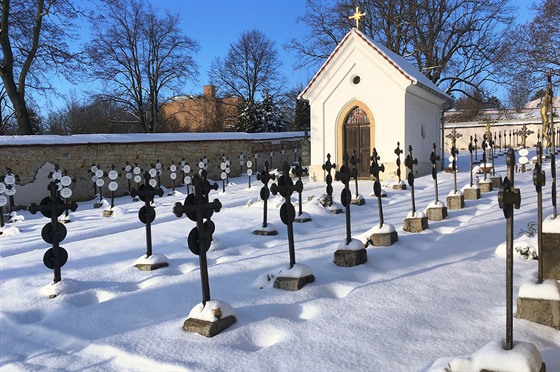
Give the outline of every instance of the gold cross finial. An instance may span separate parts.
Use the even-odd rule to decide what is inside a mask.
[[[349,19],[355,19],[356,23],[356,29],[360,28],[359,27],[359,22],[360,18],[364,17],[366,15],[365,11],[364,13],[360,13],[359,11],[359,7],[357,6],[356,5],[354,15],[350,16]]]

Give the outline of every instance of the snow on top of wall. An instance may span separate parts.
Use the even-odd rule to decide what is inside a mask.
[[[207,141],[212,140],[216,141],[233,140],[276,140],[289,138],[304,137],[304,132],[253,133],[235,132],[214,132],[212,133],[165,133],[147,134],[141,133],[119,134],[85,134],[62,136],[64,135],[39,135],[17,136],[0,136],[0,146],[50,145],[67,145],[88,144],[111,143],[165,142]]]

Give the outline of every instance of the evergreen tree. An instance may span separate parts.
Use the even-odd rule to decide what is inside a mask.
[[[296,100],[295,118],[293,126],[293,130],[297,131],[301,131],[308,130],[310,126],[310,107],[308,101],[300,100]]]
[[[268,91],[265,91],[261,106],[262,118],[262,132],[279,132],[286,131],[286,121],[283,116],[278,106]]]

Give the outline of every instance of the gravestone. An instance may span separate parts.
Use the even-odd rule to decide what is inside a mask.
[[[469,143],[468,148],[470,155],[470,167],[469,165],[470,173],[470,182],[468,186],[463,186],[462,192],[464,196],[464,200],[478,200],[480,197],[480,189],[478,185],[473,183],[473,153],[474,149],[473,142],[473,137],[471,134]]]
[[[300,192],[303,184],[299,183],[293,184],[289,174],[290,168],[289,164],[285,162],[282,168],[283,171],[278,180],[278,184],[271,185],[271,191],[274,195],[279,194],[284,197],[285,201],[280,209],[280,216],[282,221],[287,227],[290,262],[290,271],[296,266],[293,226],[293,222],[295,218],[295,210],[290,201],[293,191]],[[308,274],[304,276],[279,276],[275,279],[274,286],[276,288],[287,290],[297,291],[307,284],[315,281],[314,274]],[[305,270],[307,273],[311,270]]]
[[[487,177],[489,170],[487,165],[488,155],[488,143],[486,133],[483,137],[482,146],[483,153],[482,154],[482,162],[483,166],[481,168],[483,175],[483,179],[479,183],[480,193],[487,193],[492,191],[492,183]]]
[[[274,174],[270,174],[268,166],[269,166],[268,161],[265,162],[262,172],[257,175],[257,179],[263,183],[263,186],[260,191],[260,197],[263,202],[263,221],[262,226],[258,227],[252,231],[253,234],[260,235],[277,235],[278,233],[275,227],[267,222],[267,210],[268,200],[270,196],[270,191],[268,186],[268,182],[275,179],[276,176]]]
[[[426,213],[428,220],[437,221],[441,221],[447,217],[447,209],[444,203],[438,200],[438,192],[437,171],[436,167],[437,163],[440,159],[436,152],[436,145],[434,142],[432,146],[432,151],[430,156],[430,160],[432,164],[432,177],[434,181],[434,185],[435,197],[434,202],[429,205],[426,210]]]
[[[189,165],[186,161],[182,167],[182,171],[184,176],[183,179],[183,181],[185,185],[186,189],[186,193],[187,195],[190,194],[190,188],[192,181],[192,179],[190,175],[191,169],[190,165]]]
[[[307,213],[302,211],[302,192],[298,192],[298,213],[293,222],[303,223],[308,222],[312,220],[311,216]],[[303,186],[302,178],[303,174],[308,172],[307,168],[302,167],[302,159],[303,158],[299,157],[295,164],[293,169],[294,175],[298,178],[298,182],[300,182]],[[296,150],[298,149],[293,149]]]
[[[175,194],[176,193],[175,186],[175,182],[177,178],[177,174],[178,168],[175,164],[174,161],[171,161],[171,165],[169,167],[171,183],[172,183],[172,188],[171,192],[168,193],[168,196],[171,196]]]
[[[240,176],[244,175],[243,174],[243,170],[244,160],[245,156],[241,152],[239,156],[240,168]]]
[[[454,186],[453,190],[449,193],[446,200],[447,208],[450,210],[458,210],[464,208],[464,197],[462,192],[457,190],[457,180],[456,176],[457,168],[457,156],[459,152],[456,146],[456,139],[462,137],[462,134],[456,132],[455,127],[452,132],[445,137],[452,139],[452,146],[450,151],[450,155],[451,169],[453,174],[454,180]],[[475,157],[476,155],[476,145],[477,139],[475,133]]]
[[[100,208],[103,206],[103,202],[102,189],[105,183],[103,178],[105,174],[102,169],[100,165],[93,164],[90,170],[93,175],[92,180],[94,184],[94,191],[98,197],[98,201],[92,206],[95,208]]]
[[[107,177],[108,177],[110,181],[107,187],[111,193],[111,199],[110,208],[107,209],[103,211],[103,217],[111,217],[113,214],[115,191],[118,189],[118,183],[116,182],[117,178],[121,175],[115,170],[115,166],[113,163],[111,166],[111,170],[107,173]]]
[[[351,201],[352,204],[360,206],[365,204],[365,200],[363,196],[359,193],[358,188],[358,172],[357,165],[360,161],[359,157],[356,156],[356,150],[354,149],[351,157],[350,158],[350,162],[352,165],[353,171],[352,169],[353,174],[355,174],[354,178],[355,184],[355,192],[354,196]]]
[[[33,203],[28,207],[28,211],[32,214],[39,212],[45,217],[50,218],[52,221],[44,226],[41,233],[43,240],[52,246],[45,254],[43,258],[43,262],[47,268],[54,270],[54,283],[58,283],[62,280],[61,275],[61,268],[67,261],[68,257],[68,253],[63,247],[59,245],[65,238],[67,234],[66,226],[58,222],[58,217],[68,209],[75,211],[78,207],[75,202],[69,203],[65,203],[60,196],[57,195],[58,187],[55,182],[50,182],[47,187],[51,195],[46,197],[38,205]],[[50,295],[51,299],[57,295]]]
[[[326,208],[333,214],[338,214],[342,213],[342,209],[339,208],[333,205],[333,200],[332,196],[333,190],[332,183],[333,179],[332,178],[331,171],[336,168],[336,164],[330,162],[331,156],[329,152],[327,155],[327,161],[322,165],[322,169],[327,172],[326,178],[325,179],[327,186],[326,185],[327,204]]]
[[[155,220],[156,212],[152,205],[153,200],[156,195],[160,197],[163,195],[163,190],[157,186],[157,182],[153,177],[157,176],[157,172],[154,167],[149,171],[144,173],[144,184],[139,187],[138,190],[134,189],[130,190],[133,197],[138,197],[144,202],[144,206],[139,210],[138,215],[141,222],[145,224],[146,238],[146,254],[137,261],[134,266],[140,270],[145,271],[151,271],[159,268],[169,266],[166,257],[162,255],[158,255],[152,258],[152,248],[151,223]]]
[[[188,243],[190,251],[199,257],[202,292],[202,303],[193,309],[183,324],[183,329],[190,332],[198,333],[207,337],[215,336],[235,323],[236,319],[229,305],[218,303],[215,309],[207,309],[213,311],[214,321],[197,318],[194,314],[198,308],[203,309],[210,304],[211,299],[208,272],[207,258],[206,254],[211,244],[213,234],[215,230],[215,225],[211,218],[214,212],[220,212],[222,205],[218,198],[209,203],[209,191],[218,189],[218,184],[210,184],[206,177],[206,172],[203,168],[201,174],[195,174],[193,180],[193,193],[188,195],[183,204],[177,202],[173,208],[173,212],[179,219],[184,213],[191,221],[196,221],[196,225],[189,234]]]
[[[8,213],[10,216],[14,210],[14,196],[16,193],[16,183],[19,182],[19,175],[13,173],[12,168],[6,168],[6,173],[3,177],[2,181],[5,186],[4,194],[8,196]]]
[[[130,195],[131,187],[131,181],[133,177],[132,171],[133,167],[131,165],[127,160],[125,164],[125,166],[121,169],[125,172],[125,176],[127,180],[127,191],[123,194],[126,195]]]
[[[378,207],[379,225],[377,229],[375,228],[370,229],[371,234],[368,241],[374,246],[389,246],[398,241],[398,235],[393,225],[384,222],[382,204],[382,193],[379,172],[384,172],[385,168],[383,164],[379,165],[380,158],[374,146],[372,157],[371,155],[370,159],[372,161],[368,172],[374,177],[374,195],[377,197]]]
[[[226,156],[222,153],[222,161],[220,165],[220,177],[222,181],[222,193],[226,193],[226,183],[228,178],[228,174],[230,170],[226,161],[227,160]]]
[[[0,181],[0,229],[5,226],[4,219],[4,207],[8,202],[8,198],[4,195],[3,195],[6,190],[6,186],[3,182],[3,177]],[[4,232],[0,231],[0,235]]]
[[[393,185],[393,189],[398,190],[406,190],[406,185],[402,179],[401,178],[401,161],[400,157],[403,152],[403,151],[400,147],[400,142],[397,142],[397,146],[394,151],[394,152],[397,156],[396,164],[397,168],[396,172],[398,179],[398,183]]]
[[[137,161],[134,166],[132,171],[133,173],[133,179],[136,184],[136,188],[139,189],[143,181],[143,179],[141,175],[142,171],[143,170],[139,167]],[[137,196],[133,196],[131,195],[133,203],[140,200]]]
[[[252,188],[251,187],[251,179],[253,172],[252,168],[253,164],[253,163],[249,158],[246,162],[246,173],[248,177],[248,189]]]
[[[415,233],[420,232],[428,228],[428,221],[426,216],[421,212],[416,211],[415,205],[414,184],[415,177],[414,174],[414,165],[417,165],[418,163],[417,159],[412,157],[412,147],[410,144],[408,147],[408,154],[406,158],[404,163],[408,170],[407,180],[410,187],[411,193],[412,210],[407,216],[404,221],[403,230],[409,232]]]
[[[346,239],[338,245],[338,247],[334,254],[334,263],[339,266],[344,267],[353,267],[367,262],[367,252],[362,242],[357,239],[352,239],[351,234],[351,224],[350,207],[352,199],[352,195],[349,187],[349,183],[352,178],[357,176],[357,171],[355,167],[351,171],[349,165],[349,157],[347,153],[344,153],[343,158],[343,164],[340,169],[340,170],[335,173],[335,179],[343,183],[344,187],[341,193],[341,200],[342,204],[345,208],[346,224]]]

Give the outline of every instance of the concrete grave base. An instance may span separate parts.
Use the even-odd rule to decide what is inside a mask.
[[[160,268],[169,266],[170,265],[166,262],[158,262],[160,263],[146,264],[137,264],[133,266],[142,271],[152,271]]]
[[[274,288],[282,289],[284,290],[295,291],[299,290],[309,283],[312,283],[316,280],[313,274],[307,276],[299,278],[285,277],[276,277],[274,284]]]
[[[343,212],[342,209],[338,208],[333,208],[331,209],[327,209],[331,212],[330,213],[337,215],[335,214],[341,214]]]
[[[385,233],[375,233],[370,235],[369,242],[374,246],[390,246],[396,242],[398,241],[398,234],[395,230],[391,232]]]
[[[353,267],[367,262],[367,254],[366,249],[352,250],[342,250],[340,249],[335,251],[334,256],[334,262],[337,266],[344,267]]]
[[[560,234],[556,233],[550,233],[542,232],[542,242],[543,270],[543,278],[548,279],[560,280]]]
[[[102,217],[111,217],[113,214],[113,210],[109,209],[105,209],[107,210],[104,210],[102,215],[104,216]]]
[[[193,318],[189,318],[184,322],[183,327],[184,330],[189,332],[196,333],[208,337],[212,337],[220,333],[231,326],[236,322],[236,318],[231,315],[221,319],[212,322]]]
[[[462,194],[458,195],[452,195],[448,196],[446,200],[447,208],[450,210],[459,210],[463,208],[464,206],[464,196],[465,195]]]
[[[407,218],[404,220],[403,229],[404,231],[414,233],[422,232],[424,230],[428,228],[428,221],[427,217],[415,217],[413,218]]]
[[[261,229],[256,229],[251,232],[256,235],[267,236],[273,236],[278,234],[278,232],[277,230]]]
[[[433,207],[426,209],[426,213],[428,220],[435,221],[440,221],[446,218],[448,213],[447,214],[447,209],[444,205],[444,207]]]
[[[392,186],[393,190],[405,190],[407,189],[406,184],[402,183],[397,183]]]
[[[492,191],[493,190],[492,186],[492,182],[489,180],[484,181],[484,180],[479,182],[479,186],[481,194],[482,193],[487,193]]]
[[[480,197],[481,193],[479,188],[477,187],[470,187],[470,186],[462,189],[464,200],[476,200],[480,199]]]
[[[517,302],[517,318],[528,320],[536,323],[545,325],[560,330],[560,301],[535,298],[530,298],[518,297]]]
[[[502,178],[499,176],[491,176],[490,179],[492,186],[493,189],[499,189],[502,184]]]
[[[351,204],[360,206],[365,204],[365,199],[363,198],[356,198],[358,199],[353,199],[351,200]]]
[[[312,220],[311,216],[307,213],[306,212],[302,212],[302,214],[295,217],[294,222],[300,223],[304,223],[312,221]]]

